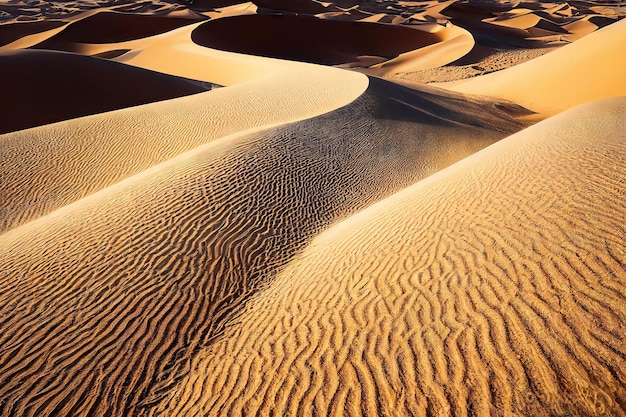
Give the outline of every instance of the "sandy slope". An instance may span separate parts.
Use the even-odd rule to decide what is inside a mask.
[[[504,99],[512,100],[525,107],[549,115],[582,103],[620,95],[626,95],[626,56],[623,52],[624,40],[626,36],[626,21],[622,20],[599,30],[573,43],[548,54],[511,68],[469,80],[451,84],[440,85],[463,93],[487,95]]]
[[[189,370],[190,359],[223,329],[225,319],[264,284],[321,229],[478,150],[521,126],[505,116],[516,108],[469,100],[432,89],[420,93],[374,80],[367,93],[348,106],[320,117],[259,134],[226,138],[205,145],[1,235],[0,244],[0,364],[0,415],[124,415],[150,411]],[[45,154],[52,160],[54,150]]]
[[[1,107],[0,133],[15,131],[88,115],[207,91],[213,88],[211,84],[192,81],[118,63],[79,55],[53,51],[29,50],[20,50],[7,53],[0,53],[0,77],[7,81],[2,90],[4,103]]]
[[[626,331],[626,265],[623,187],[625,182],[626,142],[623,134],[626,99],[617,98],[576,108],[510,137],[365,210],[321,234],[280,272],[272,285],[250,301],[244,312],[230,322],[224,336],[200,354],[190,367],[194,370],[173,390],[168,407],[163,406],[158,415],[280,415],[434,415],[619,416],[626,412],[626,349],[623,336]]]
[[[192,27],[185,27],[172,32],[132,43],[131,48],[145,48],[137,51],[133,63],[164,72],[202,80],[211,80],[233,86],[191,96],[62,122],[0,136],[0,160],[11,162],[0,165],[0,191],[1,231],[8,230],[79,199],[186,151],[221,137],[250,129],[256,129],[303,119],[327,112],[349,103],[364,91],[368,83],[367,78],[360,74],[302,63],[279,61],[211,50],[194,44],[190,40]]]

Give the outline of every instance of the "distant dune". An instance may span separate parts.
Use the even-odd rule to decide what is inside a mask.
[[[410,68],[420,68],[444,65],[461,57],[472,49],[473,41],[470,34],[456,27],[384,25],[367,22],[319,19],[311,16],[287,15],[265,15],[255,14],[214,20],[206,23],[194,31],[193,40],[202,45],[222,50],[323,64],[373,68],[378,70],[369,72],[380,75],[396,71],[399,63],[403,63],[402,70],[407,70],[407,61],[414,61],[415,51],[427,47],[438,50],[445,49],[445,53],[431,52],[427,63],[413,64]],[[451,39],[454,39],[455,48],[446,48]]]
[[[626,78],[623,71],[626,66],[626,55],[622,53],[624,34],[626,30],[626,21],[621,21],[589,35],[579,41],[546,55],[514,67],[453,85],[447,87],[463,93],[487,95],[514,101],[532,110],[551,115],[582,103],[615,96],[626,95]]]
[[[0,417],[307,415],[482,416],[623,416],[626,412],[626,225],[626,92],[623,44],[626,10],[614,1],[569,0],[559,3],[514,0],[314,1],[145,0],[60,1],[32,0],[0,3],[0,74],[4,83],[0,105]]]

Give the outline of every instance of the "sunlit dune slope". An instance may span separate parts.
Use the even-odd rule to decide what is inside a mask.
[[[617,17],[616,13],[606,8],[598,7],[598,3],[590,1],[547,2],[535,1],[512,1],[470,0],[453,2],[442,11],[453,23],[469,30],[481,44],[495,46],[541,47],[547,44],[562,43],[575,41],[599,28],[615,22]],[[616,3],[615,9],[620,10]],[[612,5],[606,1],[605,5]]]
[[[0,25],[0,47],[10,44],[24,37],[43,32],[51,31],[51,30],[59,28],[65,25],[65,23],[60,21],[36,21],[38,22],[16,23],[6,24]]]
[[[302,253],[291,260],[266,290],[251,298],[244,311],[231,320],[223,336],[193,359],[190,373],[171,393],[169,400],[153,415],[367,415],[462,416],[511,415],[538,416],[621,416],[626,412],[626,261],[623,186],[626,182],[626,139],[623,134],[626,99],[618,98],[579,107],[520,132],[368,208],[320,234]]]
[[[88,115],[207,91],[214,87],[210,84],[197,82],[142,69],[110,61],[61,52],[30,50],[22,50],[0,54],[0,77],[6,82],[2,89],[3,101],[1,105],[0,133],[4,133]]]
[[[271,280],[279,269],[325,227],[423,178],[520,128],[507,114],[520,110],[503,104],[469,100],[432,89],[418,93],[374,79],[368,91],[350,105],[325,115],[254,135],[227,137],[188,152],[0,236],[0,366],[0,416],[34,416],[131,415],[151,412],[189,370],[192,357],[222,332],[227,318],[252,294]],[[56,151],[46,153],[51,160]]]
[[[626,33],[626,21],[622,20],[592,33],[577,41],[548,54],[508,69],[468,80],[441,86],[465,93],[487,95],[513,101],[529,109],[548,115],[559,112],[582,103],[626,94],[626,56],[623,52]]]

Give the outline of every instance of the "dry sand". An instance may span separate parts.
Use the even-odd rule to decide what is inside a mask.
[[[228,137],[200,147],[3,234],[0,246],[0,304],[10,317],[0,330],[5,348],[0,354],[0,385],[6,412],[28,415],[88,415],[141,413],[162,400],[181,376],[188,372],[191,357],[220,333],[229,314],[274,277],[275,273],[322,228],[363,208],[521,128],[508,114],[520,110],[467,99],[431,89],[422,93],[374,80],[367,93],[346,107],[323,116],[260,134]],[[438,108],[438,117],[427,113]],[[481,114],[488,104],[492,111]],[[25,358],[33,364],[23,367]]]
[[[621,97],[577,108],[518,133],[349,218],[319,235],[277,275],[271,286],[250,301],[243,312],[230,321],[222,338],[195,357],[189,374],[155,415],[484,415],[569,416],[623,415],[626,397],[626,359],[624,351],[626,284],[626,262],[623,187],[625,180],[626,146],[623,135],[626,99]]]
[[[365,76],[335,69],[294,62],[283,62],[216,51],[196,46],[190,39],[192,28],[184,28],[159,38],[159,46],[146,47],[135,59],[139,65],[151,62],[150,68],[164,71],[177,66],[182,69],[174,74],[231,86],[191,96],[63,122],[0,136],[2,161],[12,161],[0,167],[0,213],[0,231],[8,230],[79,199],[184,152],[223,136],[303,119],[327,112],[350,102],[366,89],[368,82]],[[100,73],[112,76],[106,69],[114,65],[105,61],[91,62]],[[117,101],[127,104],[140,98],[136,95]],[[137,69],[130,67],[125,77],[138,73]],[[151,37],[143,43],[155,42]],[[69,111],[84,111],[83,107]],[[80,96],[81,91],[69,94]],[[134,92],[127,90],[121,94]]]
[[[562,3],[508,0],[361,2],[195,0],[186,6],[162,1],[32,1],[0,4],[0,72],[6,82],[0,110],[0,158],[0,416],[296,415],[537,416],[626,415],[626,331],[625,171],[626,162],[624,61],[621,48],[626,32],[620,5],[579,0]],[[474,79],[433,86],[444,74],[447,80]],[[475,67],[501,71],[481,76]],[[405,81],[411,88],[372,76]]]

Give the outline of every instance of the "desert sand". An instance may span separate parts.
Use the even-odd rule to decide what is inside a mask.
[[[185,4],[166,1],[14,1],[0,5],[0,75],[5,82],[0,119],[0,416],[220,416],[224,415],[565,416],[626,416],[626,155],[625,12],[618,2],[575,0],[561,3],[509,0],[358,2],[196,0]]]

